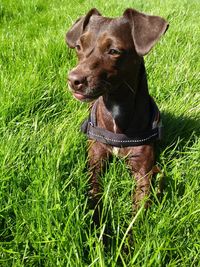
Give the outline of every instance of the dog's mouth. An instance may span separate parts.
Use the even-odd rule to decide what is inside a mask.
[[[79,84],[81,85],[73,86],[74,85],[69,82],[68,84],[70,86],[68,87],[75,98],[80,101],[85,102],[90,102],[95,100],[101,96],[103,96],[106,92],[110,90],[111,86],[110,82],[102,81],[92,86],[86,85]]]
[[[73,92],[73,95],[77,100],[82,101],[90,101],[91,99],[91,102],[94,98],[89,95],[86,95],[81,92]]]
[[[73,93],[73,95],[77,100],[85,102],[89,102],[94,100],[101,96],[104,93],[102,92],[101,92],[93,94],[85,94],[84,92],[76,91],[71,92]]]

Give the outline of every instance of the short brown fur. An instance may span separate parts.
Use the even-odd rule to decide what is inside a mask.
[[[147,54],[160,37],[168,29],[168,24],[163,18],[144,14],[132,9],[125,10],[123,16],[118,18],[110,18],[102,17],[100,13],[95,9],[91,9],[88,14],[77,21],[68,32],[66,36],[66,40],[69,46],[76,49],[79,60],[78,64],[69,74],[69,84],[75,97],[83,101],[94,101],[98,98],[97,113],[97,123],[99,127],[103,128],[116,133],[122,133],[128,135],[145,131],[151,127],[151,106],[147,83],[143,56]],[[126,147],[117,149],[119,156],[126,157],[128,166],[136,180],[136,188],[133,200],[134,209],[137,208],[140,202],[144,197],[149,195],[150,190],[151,176],[159,170],[154,167],[155,161],[154,143],[149,143],[139,146]],[[100,188],[98,178],[103,166],[105,162],[113,152],[113,147],[96,141],[89,140],[89,162],[91,177],[91,186],[90,193],[95,204],[99,198]]]

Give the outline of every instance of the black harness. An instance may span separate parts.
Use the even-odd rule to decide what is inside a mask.
[[[138,146],[147,144],[161,138],[162,132],[162,122],[160,116],[160,112],[156,104],[152,98],[150,98],[151,100],[153,110],[152,111],[152,116],[151,123],[152,127],[148,130],[137,135],[134,135],[128,136],[125,134],[114,133],[105,129],[101,128],[97,126],[96,113],[97,106],[98,102],[98,100],[97,99],[92,107],[89,117],[86,121],[84,121],[81,127],[81,131],[87,135],[89,139],[95,140],[105,144],[117,147],[123,147]]]

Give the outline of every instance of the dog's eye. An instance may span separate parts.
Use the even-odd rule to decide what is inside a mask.
[[[79,51],[81,50],[81,46],[78,44],[76,44],[75,48],[78,52]]]
[[[113,55],[120,55],[121,53],[121,51],[116,49],[110,49],[108,52],[108,54]]]

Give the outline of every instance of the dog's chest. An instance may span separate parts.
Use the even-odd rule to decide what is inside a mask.
[[[118,147],[112,147],[112,153],[116,156],[120,155],[119,154],[119,152],[120,148]],[[113,120],[113,127],[114,133],[117,133],[117,126],[114,119]]]
[[[116,156],[120,155],[119,154],[120,148],[118,147],[113,147],[112,149],[112,153]]]

